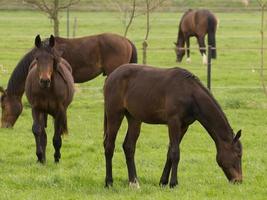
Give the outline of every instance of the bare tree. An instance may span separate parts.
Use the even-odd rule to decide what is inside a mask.
[[[267,89],[265,81],[264,72],[264,19],[265,21],[264,16],[265,9],[267,5],[267,1],[262,0],[258,0],[258,2],[261,8],[261,32],[260,30],[261,36],[261,51],[260,55],[261,53],[260,75],[263,88],[265,95],[267,95]]]
[[[147,51],[148,43],[147,41],[149,36],[150,30],[150,13],[156,9],[163,4],[164,1],[167,1],[165,0],[146,0],[146,8],[145,12],[146,16],[146,32],[144,40],[142,44],[143,48],[143,64],[146,64],[147,62]]]
[[[64,0],[66,1],[58,0],[24,0],[24,2],[25,2],[32,5],[43,12],[45,12],[48,16],[53,22],[54,30],[54,34],[55,36],[59,36],[59,11],[70,7],[75,4],[79,3],[80,0]]]

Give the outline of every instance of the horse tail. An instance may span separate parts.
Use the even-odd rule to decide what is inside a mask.
[[[217,25],[217,21],[215,17],[211,15],[211,16],[208,17],[208,45],[212,47],[211,52],[211,58],[216,59],[217,55],[216,48],[216,37],[215,39]]]
[[[137,49],[135,45],[129,40],[128,40],[131,45],[132,49],[132,55],[131,56],[130,63],[137,63],[138,62]]]

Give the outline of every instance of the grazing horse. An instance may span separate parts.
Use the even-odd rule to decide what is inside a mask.
[[[72,67],[72,74],[76,83],[80,83],[88,81],[98,76],[99,74],[108,75],[119,66],[126,63],[137,63],[137,52],[133,43],[126,38],[115,34],[107,33],[84,37],[80,38],[70,39],[55,37],[55,48],[59,53]],[[1,101],[2,112],[1,127],[13,127],[23,108],[21,100],[24,90],[25,82],[28,72],[29,65],[33,61],[35,52],[37,49],[35,47],[24,56],[17,65],[10,78],[8,84],[7,89],[0,88],[0,92],[2,92]],[[47,40],[42,43],[47,46],[50,40]]]
[[[128,122],[128,128],[123,145],[128,171],[129,184],[138,186],[137,176],[134,158],[136,143],[140,133],[141,123],[143,122],[151,124],[167,124],[169,132],[169,146],[166,163],[160,181],[160,185],[167,185],[169,181],[169,175],[171,174],[169,186],[173,187],[178,184],[177,177],[177,169],[180,156],[179,145],[190,124],[192,124],[197,119],[207,131],[216,144],[217,154],[217,162],[224,172],[230,182],[242,182],[241,158],[242,154],[242,147],[239,139],[241,135],[241,129],[235,136],[229,124],[225,115],[219,105],[210,93],[200,82],[198,78],[185,69],[177,68],[164,69],[134,64],[126,64],[114,71],[106,80],[104,88],[104,144],[106,164],[106,176],[105,183],[107,187],[112,185],[113,181],[112,172],[112,159],[114,151],[116,135],[123,119],[125,115]]]
[[[35,41],[36,50],[33,56],[34,58],[29,68],[29,72],[26,79],[25,88],[25,92],[28,100],[31,105],[33,122],[32,131],[35,137],[36,145],[36,154],[39,162],[44,163],[46,159],[46,153],[47,137],[45,129],[46,127],[48,114],[52,115],[54,119],[54,130],[53,145],[55,149],[54,158],[55,162],[59,162],[60,156],[61,158],[60,149],[62,144],[61,135],[68,132],[66,111],[68,106],[72,100],[74,92],[74,83],[71,71],[71,67],[66,60],[60,57],[58,51],[54,48],[55,42],[55,38],[51,35],[48,45],[43,45],[39,35],[37,35]]]
[[[216,58],[216,42],[215,37],[217,25],[217,20],[213,13],[208,10],[195,10],[189,9],[182,17],[179,26],[177,41],[175,44],[176,48],[175,49],[177,57],[177,62],[181,62],[183,57],[185,53],[185,44],[186,42],[187,57],[187,61],[190,62],[190,37],[195,36],[197,39],[200,48],[200,52],[203,57],[203,64],[207,63],[206,49],[205,42],[205,35],[208,34],[208,45],[212,47],[211,52],[211,58]]]

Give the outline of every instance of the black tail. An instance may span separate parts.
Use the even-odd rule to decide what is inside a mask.
[[[211,52],[211,58],[216,59],[217,55],[216,48],[216,40],[215,35],[216,33],[217,21],[213,16],[209,16],[208,19],[208,45],[212,47]]]
[[[132,55],[130,61],[130,63],[137,63],[138,61],[137,50],[134,44],[129,40],[130,43],[132,47]]]

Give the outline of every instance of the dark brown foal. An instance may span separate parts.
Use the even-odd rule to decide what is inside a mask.
[[[104,143],[106,163],[106,178],[105,183],[107,187],[112,185],[113,181],[112,172],[112,161],[115,145],[116,136],[125,115],[128,122],[128,130],[123,144],[126,160],[130,185],[138,185],[137,176],[134,158],[136,143],[140,132],[141,122],[152,124],[165,124],[168,126],[169,138],[169,146],[166,163],[160,181],[161,186],[169,183],[170,187],[177,186],[177,169],[180,157],[180,152],[179,145],[190,124],[197,120],[202,124],[216,144],[217,150],[217,160],[218,164],[223,170],[229,181],[234,182],[242,182],[241,158],[242,154],[242,147],[239,138],[241,135],[241,130],[235,135],[219,105],[210,93],[200,82],[197,77],[186,70],[179,68],[164,69],[140,65],[131,64],[127,64],[118,68],[107,78],[104,88],[105,111],[104,126]]]

